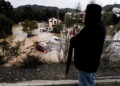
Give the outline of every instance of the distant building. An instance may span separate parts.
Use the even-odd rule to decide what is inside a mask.
[[[67,16],[71,17],[73,13],[71,12],[67,12],[66,11],[65,16]]]
[[[77,15],[80,19],[80,21],[84,22],[85,12],[83,11],[79,12],[75,13],[77,12],[67,12],[66,11],[65,16],[68,16],[72,18],[73,19],[75,19]]]
[[[50,18],[48,21],[49,26],[48,27],[49,30],[53,29],[53,27],[61,23],[61,20],[53,17],[54,18]]]
[[[120,8],[115,7],[115,8],[112,9],[112,11],[115,15],[116,14],[117,17],[120,17]]]

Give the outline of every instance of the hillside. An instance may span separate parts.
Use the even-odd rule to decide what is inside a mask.
[[[30,7],[34,10],[38,10],[43,11],[48,9],[49,10],[57,10],[65,12],[67,11],[68,12],[72,12],[76,9],[67,8],[63,8],[61,9],[57,7],[45,6],[39,5],[33,4],[35,5],[23,5],[13,9],[15,10],[20,9],[18,10],[23,10],[23,8],[28,7]]]
[[[56,10],[64,12],[74,12],[75,10],[76,9],[66,8],[61,8],[61,9],[57,7],[53,7],[49,6],[38,5],[34,4],[35,5],[31,5],[27,4],[29,5],[23,5],[13,9],[15,10],[20,9],[18,10],[23,10],[23,8],[28,7],[30,7],[34,10],[40,11],[38,10],[42,11],[47,10],[47,9],[53,11],[51,10]],[[114,4],[112,5],[107,5],[103,7],[103,10],[107,11],[111,11],[112,9],[112,8],[116,7],[120,8],[120,4]]]
[[[112,5],[107,5],[103,7],[103,10],[106,11],[111,11],[113,7],[114,8],[115,7],[120,8],[120,4],[114,4]]]

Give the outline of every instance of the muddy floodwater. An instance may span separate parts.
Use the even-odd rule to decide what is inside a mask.
[[[58,63],[64,60],[64,53],[62,48],[61,47],[61,42],[54,39],[54,37],[57,37],[55,36],[54,35],[54,34],[47,31],[45,32],[40,32],[41,27],[42,28],[46,28],[45,27],[43,23],[38,23],[38,29],[36,29],[33,31],[33,35],[34,34],[36,35],[32,37],[27,37],[27,33],[23,32],[22,30],[22,26],[20,25],[14,25],[12,29],[13,34],[7,38],[6,39],[11,45],[12,46],[17,45],[15,44],[19,41],[23,43],[21,44],[20,48],[20,52],[25,54],[21,54],[16,58],[20,59],[22,58],[25,59],[27,57],[28,53],[33,56],[39,57],[38,58],[39,60],[44,62],[57,63]],[[36,50],[35,47],[32,46],[32,44],[33,46],[35,42],[39,42],[45,47],[46,47],[48,52],[46,53]],[[17,62],[13,62],[15,63],[13,64],[18,63],[20,62],[16,60],[18,59],[13,59]],[[33,48],[35,49],[31,52],[31,45],[32,47]],[[10,63],[12,63],[11,60]],[[8,62],[7,66],[9,64]]]
[[[40,32],[40,28],[44,28],[45,27],[43,23],[38,23],[38,29],[36,29],[32,32],[36,35],[30,38],[27,38],[27,33],[23,32],[22,30],[22,26],[20,25],[14,25],[12,29],[12,33],[13,31],[12,35],[7,38],[7,39],[10,43],[12,40],[12,43],[19,41],[27,40],[30,41],[38,41],[51,40],[53,35],[53,34],[46,32],[42,33]]]

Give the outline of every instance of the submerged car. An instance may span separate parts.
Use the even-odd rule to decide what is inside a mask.
[[[47,48],[40,45],[36,45],[36,49],[39,51],[46,53],[48,52]]]
[[[35,34],[27,34],[27,37],[31,37],[36,35]]]

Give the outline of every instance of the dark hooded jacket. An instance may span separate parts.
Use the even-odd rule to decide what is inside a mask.
[[[104,25],[101,21],[101,16],[99,12],[100,11],[101,13],[101,7],[97,6],[99,5],[93,4],[92,5],[88,5],[87,8],[85,20],[85,26],[80,32],[78,35],[72,38],[71,37],[69,50],[68,54],[67,65],[67,67],[66,73],[68,73],[68,71],[70,64],[72,56],[73,48],[74,50],[74,63],[77,68],[78,69],[86,72],[93,73],[97,71],[100,61],[100,59],[102,52],[104,41],[106,33]],[[96,9],[98,12],[96,13]],[[92,15],[94,14],[93,13],[95,13],[97,14]]]

